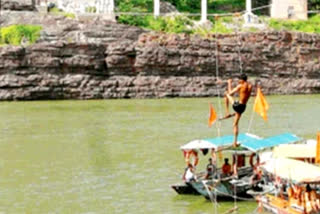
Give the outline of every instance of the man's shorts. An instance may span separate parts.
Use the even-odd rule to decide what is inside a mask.
[[[246,104],[241,104],[237,101],[235,102],[234,102],[233,106],[232,106],[235,112],[240,113],[238,114],[242,114],[245,110],[246,108]]]

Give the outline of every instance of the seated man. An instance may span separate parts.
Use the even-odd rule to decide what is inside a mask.
[[[212,158],[209,158],[209,162],[207,166],[207,172],[205,178],[206,179],[210,179],[214,177],[216,173],[216,167],[212,162]]]
[[[185,171],[183,178],[185,181],[187,183],[192,181],[196,181],[196,176],[194,172],[194,168],[193,168],[192,164],[188,164],[188,166]]]
[[[224,159],[224,163],[222,167],[222,176],[225,177],[231,176],[232,172],[231,171],[231,166],[228,162],[229,160],[230,159],[226,158]]]
[[[254,167],[253,174],[250,178],[250,184],[252,185],[253,189],[257,191],[261,191],[263,189],[257,185],[259,184],[258,183],[261,181],[262,177],[262,170],[258,167],[256,167],[255,169]]]
[[[310,185],[308,184],[307,183],[306,189],[304,194],[305,200],[305,205],[306,211],[307,213],[311,213],[319,210],[317,202],[318,202],[316,194],[316,191],[311,189]]]

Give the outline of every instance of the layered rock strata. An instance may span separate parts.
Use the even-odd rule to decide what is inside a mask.
[[[150,32],[137,28],[99,20],[79,21],[51,17],[44,20],[53,24],[44,28],[38,43],[26,47],[0,46],[0,100],[72,99],[133,98],[175,97],[201,97],[221,95],[225,89],[226,85],[224,80],[239,75],[241,69],[250,76],[249,80],[254,83],[260,80],[264,93],[269,94],[303,94],[320,92],[320,36],[309,34],[281,32],[248,33],[212,36],[205,38],[197,36],[159,34]]]

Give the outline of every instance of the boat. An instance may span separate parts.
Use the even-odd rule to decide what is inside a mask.
[[[272,193],[257,195],[256,198],[259,204],[260,208],[275,214],[311,214],[320,213],[320,197],[319,193],[320,177],[320,168],[319,166],[298,160],[280,157],[281,158],[272,158],[264,165],[262,167],[266,173],[270,175],[281,183],[280,187],[282,191],[275,191]],[[286,188],[284,190],[281,186]],[[273,183],[276,183],[275,179]]]
[[[212,157],[215,158],[219,152],[229,152],[234,157],[232,166],[237,166],[234,171],[238,172],[231,175],[232,176],[223,177],[221,168],[217,170],[215,176],[211,178],[206,178],[206,173],[202,172],[198,175],[196,180],[188,182],[184,181],[184,183],[179,185],[172,185],[172,188],[179,194],[194,194],[193,190],[207,198],[210,198],[214,196],[227,197],[247,195],[246,193],[252,186],[250,183],[250,179],[253,174],[253,167],[252,158],[256,153],[264,151],[278,145],[299,142],[301,139],[293,134],[287,133],[264,139],[255,135],[247,133],[243,133],[238,135],[238,141],[242,146],[233,149],[232,145],[234,137],[235,136],[231,135],[208,139],[194,140],[180,147],[180,148],[185,154],[191,151],[198,153],[204,150],[211,150]],[[246,160],[249,156],[251,164],[247,167]],[[215,161],[216,166],[219,165]]]
[[[307,140],[305,143],[301,144],[294,144],[280,145],[274,148],[273,150],[273,154],[272,156],[276,158],[286,158],[298,160],[310,163],[315,163],[316,155],[316,151],[317,145],[315,140]]]

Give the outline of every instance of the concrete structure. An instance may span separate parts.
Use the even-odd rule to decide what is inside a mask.
[[[78,13],[87,13],[90,9],[95,11],[95,13],[102,14],[108,14],[113,13],[114,9],[114,0],[80,0],[76,1],[72,0],[52,0],[47,2],[53,2],[57,4],[59,8],[67,12]]]
[[[308,15],[307,11],[308,9],[307,4],[307,0],[272,0],[271,13],[271,17],[274,18],[289,19],[300,20],[304,20],[308,19]]]
[[[154,17],[158,17],[160,14],[160,0],[154,0]]]
[[[246,0],[246,13],[244,15],[245,23],[248,24],[254,24],[256,23],[258,18],[257,17],[257,16],[252,13],[252,0]]]
[[[203,23],[207,22],[207,0],[201,0],[201,21],[199,22]]]
[[[48,4],[53,3],[59,8],[66,12],[77,13],[75,14],[84,13],[88,13],[89,10],[91,13],[104,14],[113,14],[114,10],[114,0],[2,0],[1,5],[2,9],[9,10],[31,10],[35,8],[46,11]]]

